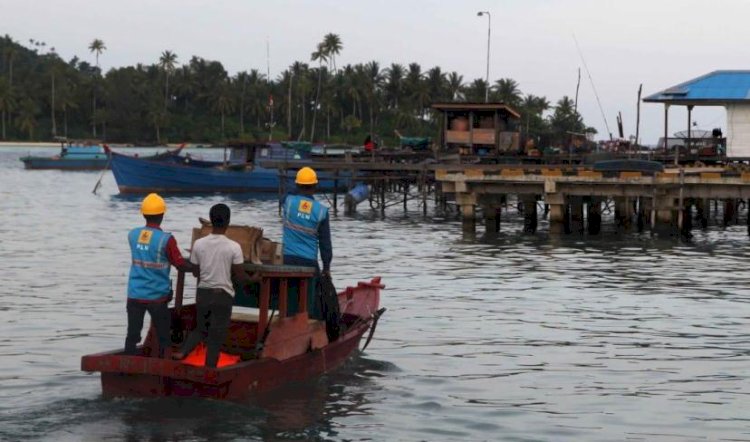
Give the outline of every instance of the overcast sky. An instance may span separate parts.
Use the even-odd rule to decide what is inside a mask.
[[[108,50],[100,58],[102,68],[155,62],[164,49],[176,52],[180,63],[195,55],[222,62],[231,73],[252,68],[266,71],[266,38],[270,41],[270,68],[273,79],[294,60],[309,61],[310,54],[326,32],[339,33],[345,46],[336,64],[378,61],[383,68],[392,63],[420,62],[424,71],[436,65],[447,71],[459,71],[466,81],[485,77],[487,18],[475,15],[480,9],[492,12],[490,81],[507,76],[516,80],[523,92],[546,96],[552,103],[564,95],[574,96],[578,67],[583,68],[578,107],[587,124],[597,128],[600,137],[606,137],[605,124],[573,39],[576,35],[600,98],[611,131],[616,134],[616,112],[623,114],[626,137],[634,133],[637,86],[643,82],[644,96],[717,69],[748,69],[750,0],[471,0],[459,1],[413,0],[340,1],[328,0],[210,0],[117,0],[0,0],[0,31],[27,45],[30,38],[44,41],[66,59],[76,56],[94,62],[87,46],[95,37],[104,41]],[[663,106],[643,103],[641,130],[643,143],[653,144],[663,131]],[[726,127],[723,108],[698,108],[692,113],[700,128]],[[686,128],[686,111],[682,107],[671,109],[670,132]]]

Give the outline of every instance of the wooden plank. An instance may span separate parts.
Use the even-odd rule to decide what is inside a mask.
[[[597,172],[589,170],[578,170],[577,172],[577,176],[581,177],[594,178],[602,178],[603,176],[602,172]]]
[[[524,169],[516,168],[510,168],[508,169],[501,169],[500,174],[501,176],[506,177],[524,176],[525,174]]]
[[[549,169],[545,168],[541,170],[542,175],[545,176],[562,176],[562,170],[560,169]]]
[[[750,182],[750,172],[742,172],[741,175],[741,180],[744,182]]]
[[[702,180],[707,179],[720,179],[722,178],[721,173],[715,172],[700,172],[700,177]]]
[[[484,176],[484,172],[482,170],[478,169],[465,169],[463,174],[467,177],[475,178],[482,177]]]
[[[633,171],[621,171],[619,175],[620,179],[626,179],[639,178],[643,177],[641,172]]]

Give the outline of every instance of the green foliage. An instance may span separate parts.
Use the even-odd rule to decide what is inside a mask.
[[[94,64],[75,58],[65,63],[43,42],[31,40],[27,48],[6,35],[0,38],[0,118],[3,139],[51,139],[54,132],[73,138],[98,137],[113,141],[141,144],[172,142],[212,143],[230,139],[268,139],[268,131],[273,129],[273,138],[336,143],[361,143],[368,134],[392,145],[397,144],[396,131],[406,136],[426,136],[437,138],[437,114],[431,110],[432,103],[447,101],[483,102],[489,86],[491,101],[501,101],[515,108],[521,115],[519,127],[523,138],[533,138],[539,145],[568,143],[570,132],[585,132],[587,128],[571,100],[565,96],[552,107],[546,98],[522,93],[518,82],[506,77],[488,85],[484,79],[465,80],[458,72],[447,73],[437,66],[425,70],[418,63],[381,65],[375,61],[361,64],[337,66],[336,61],[344,47],[339,35],[328,33],[312,48],[311,65],[298,61],[274,78],[268,79],[256,69],[229,75],[221,63],[194,56],[186,61],[167,49],[153,63],[113,68],[103,74],[98,67],[99,58],[107,49],[103,41],[95,38],[87,48],[96,60]]]

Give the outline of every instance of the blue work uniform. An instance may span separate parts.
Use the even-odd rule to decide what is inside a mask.
[[[170,269],[170,264],[167,254],[167,243],[172,235],[155,228],[145,226],[131,230],[128,236],[132,257],[128,286],[128,298],[145,301],[155,301],[168,296],[171,290]]]
[[[319,268],[317,257],[319,250],[323,265],[323,272],[329,272],[332,259],[332,249],[328,209],[309,195],[290,194],[285,198],[284,205],[283,248],[284,260],[286,264],[306,265]]]
[[[125,354],[132,355],[138,354],[136,347],[141,338],[144,316],[148,310],[159,341],[158,356],[163,358],[169,345],[170,319],[168,304],[171,297],[170,263],[167,251],[167,245],[171,238],[170,234],[162,231],[157,227],[148,226],[132,229],[127,236],[131,250],[131,265],[128,284],[128,294],[127,307],[128,321],[127,334],[125,342]]]

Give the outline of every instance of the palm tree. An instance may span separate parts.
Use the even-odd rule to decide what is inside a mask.
[[[6,44],[4,50],[4,55],[8,65],[8,83],[11,88],[13,84],[13,62],[18,52],[16,45],[9,36],[5,36]]]
[[[458,74],[455,70],[448,75],[447,80],[447,87],[450,100],[457,101],[463,99],[463,75]]]
[[[318,44],[317,48],[318,49],[311,54],[311,61],[319,61],[315,106],[313,110],[313,117],[310,138],[311,143],[314,137],[316,124],[316,118],[320,101],[320,94],[323,69],[323,62],[328,60],[329,53],[324,40]]]
[[[106,50],[106,47],[103,41],[99,39],[95,39],[90,43],[89,48],[90,52],[94,53],[96,58],[96,66],[98,72],[99,70],[99,57],[104,50]],[[96,129],[96,119],[97,112],[96,105],[97,99],[96,94],[97,84],[96,77],[92,87],[93,94],[92,105],[92,126],[93,136],[96,137],[97,136]]]
[[[51,78],[50,104],[51,120],[51,129],[53,137],[57,136],[56,109],[57,111],[56,102],[56,93],[55,89],[56,85],[56,76],[63,72],[64,64],[53,50],[46,56],[49,60],[48,65]]]
[[[94,39],[90,44],[88,48],[90,52],[95,53],[96,59],[96,67],[99,68],[99,57],[103,52],[103,51],[107,49],[103,41],[99,39]]]
[[[526,122],[526,131],[525,131],[527,138],[531,132],[530,128],[532,119],[533,118],[535,122],[542,122],[542,113],[550,108],[550,102],[544,97],[536,96],[532,94],[528,94],[524,98],[520,105],[521,113],[525,118]]]
[[[69,79],[62,78],[61,86],[63,87],[58,88],[58,94],[57,103],[63,112],[63,134],[67,139],[68,135],[68,109],[74,109],[78,108],[78,103],[75,94],[75,83]]]
[[[394,110],[399,108],[399,98],[403,85],[405,70],[403,66],[394,62],[385,72],[387,103],[389,107],[392,102]]]
[[[466,101],[471,102],[484,102],[485,92],[488,86],[487,82],[482,78],[478,78],[474,80],[473,79],[472,83],[465,87],[463,91]]]
[[[517,82],[512,79],[506,78],[495,81],[494,89],[494,99],[512,107],[516,107],[521,103],[522,95]]]
[[[6,140],[6,117],[15,107],[16,103],[10,82],[4,77],[0,77],[0,120],[2,127],[2,139]]]
[[[568,139],[568,132],[575,132],[579,133],[585,131],[585,126],[581,117],[575,110],[574,101],[565,95],[556,104],[553,114],[549,117],[549,121],[553,134],[557,141],[562,143]]]
[[[38,109],[33,100],[27,97],[21,103],[16,121],[16,125],[19,130],[28,132],[29,136],[29,140],[33,140],[33,135],[34,129],[37,125],[36,115],[38,114]]]
[[[153,124],[155,131],[157,144],[161,144],[160,132],[160,128],[165,125],[168,117],[166,112],[164,108],[154,101],[149,109],[148,116],[149,121]]]
[[[177,60],[177,56],[173,51],[166,50],[162,54],[159,60],[159,65],[165,73],[165,95],[164,106],[165,112],[168,108],[169,96],[169,79],[170,75],[174,72],[176,65]]]
[[[369,117],[369,131],[372,135],[374,128],[374,122],[376,106],[378,95],[377,93],[380,89],[382,85],[383,79],[382,73],[380,72],[379,63],[376,61],[371,61],[365,65],[363,70],[364,76],[365,95],[368,103]]]
[[[225,115],[234,109],[234,101],[229,80],[222,80],[215,88],[210,97],[210,102],[212,103],[212,107],[214,111],[219,113],[221,117],[221,133],[222,139],[225,139]]]
[[[337,70],[335,61],[336,57],[340,53],[343,48],[342,42],[340,36],[336,34],[332,33],[327,33],[324,37],[323,43],[325,50],[333,64],[333,71],[336,72]]]

